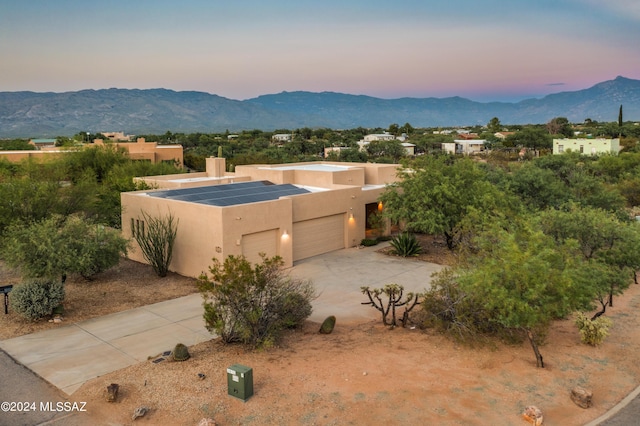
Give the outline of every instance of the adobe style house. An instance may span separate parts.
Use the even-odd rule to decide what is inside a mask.
[[[183,149],[182,145],[160,145],[156,142],[146,142],[144,138],[137,138],[136,142],[129,143],[127,142],[119,142],[113,143],[117,148],[121,148],[127,151],[130,158],[134,160],[150,161],[152,163],[168,162],[181,167],[183,166]],[[96,139],[93,144],[100,145],[104,145],[103,139]]]
[[[280,255],[288,268],[299,260],[338,249],[357,246],[365,236],[367,213],[379,210],[378,199],[388,183],[395,182],[398,165],[361,163],[317,162],[270,165],[251,165],[237,166],[234,173],[225,172],[225,158],[207,158],[207,172],[145,178],[146,182],[161,189],[139,191],[122,193],[122,233],[127,238],[133,238],[133,232],[144,229],[144,214],[159,218],[172,215],[177,222],[177,234],[170,270],[188,276],[197,276],[207,271],[214,257],[222,261],[229,255],[244,255],[252,262],[259,262],[261,252],[269,256]],[[146,262],[133,239],[133,247],[128,256],[135,261]]]
[[[587,155],[610,154],[618,154],[620,151],[620,139],[605,139],[601,138],[587,139],[569,139],[565,138],[563,139],[553,139],[553,154],[561,154],[568,151],[581,153]]]

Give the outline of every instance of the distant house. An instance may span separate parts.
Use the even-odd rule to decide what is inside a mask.
[[[102,136],[103,135],[112,141],[118,142],[123,141],[121,142],[126,142],[130,141],[133,137],[132,135],[125,135],[124,132],[101,132]]]
[[[517,132],[513,132],[501,131],[503,132],[498,132],[494,133],[494,136],[499,139],[503,140],[507,138],[507,137],[516,133]]]
[[[56,142],[56,139],[31,139],[28,143],[34,146],[35,146],[38,150],[49,147],[54,147]]]
[[[385,132],[381,134],[373,134],[365,135],[363,139],[364,142],[383,141],[389,141],[394,140],[397,138],[395,136],[387,132]]]
[[[125,149],[128,153],[130,158],[134,160],[144,160],[156,163],[165,162],[175,164],[179,167],[183,167],[183,149],[182,145],[158,145],[157,142],[146,142],[144,138],[137,138],[137,141],[133,143],[126,143],[118,142],[113,144],[117,147]],[[101,139],[96,139],[93,144],[100,145],[105,145]]]
[[[475,140],[456,140],[450,143],[441,143],[442,150],[448,153],[453,154],[462,154],[467,155],[476,154],[484,151],[484,145],[486,141],[477,139]]]
[[[479,138],[478,134],[474,133],[466,132],[465,133],[461,133],[457,136],[461,139],[464,140],[474,140]]]
[[[610,154],[618,154],[620,151],[620,139],[606,139],[602,138],[590,139],[565,139],[553,139],[553,154],[561,154],[569,151],[576,152],[587,155]]]
[[[278,142],[290,142],[292,139],[292,135],[288,133],[286,134],[275,134],[272,136],[272,140]]]
[[[324,150],[324,158],[326,158],[332,153],[334,153],[339,157],[342,151],[345,150],[352,149],[349,147],[325,147]]]
[[[415,155],[415,148],[416,146],[417,145],[406,142],[402,142],[401,144],[405,150],[406,151],[406,155],[412,156]]]

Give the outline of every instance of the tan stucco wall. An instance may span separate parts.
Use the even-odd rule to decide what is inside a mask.
[[[323,170],[277,169],[288,165],[237,166],[235,175],[227,172],[223,178],[212,178],[212,174],[222,174],[224,159],[208,161],[208,172],[203,174],[178,175],[156,178],[164,188],[172,178],[196,177],[209,179],[192,186],[200,186],[221,183],[226,179],[236,182],[250,180],[268,180],[276,184],[288,183],[326,189],[305,194],[282,197],[276,200],[222,207],[156,198],[145,195],[148,191],[141,191],[122,194],[122,227],[125,237],[131,237],[131,219],[140,219],[142,210],[150,214],[165,215],[170,211],[179,221],[177,238],[170,270],[189,276],[197,276],[209,267],[214,256],[222,261],[226,256],[243,254],[243,240],[245,236],[267,231],[275,235],[275,252],[266,256],[280,255],[287,267],[294,265],[293,244],[296,238],[303,238],[294,234],[294,223],[329,217],[342,217],[344,239],[342,247],[354,247],[365,237],[366,219],[366,204],[376,202],[384,189],[384,183],[395,182],[398,165],[374,165],[355,163],[333,163],[348,169]],[[145,262],[135,243],[129,258]],[[313,164],[332,164],[331,163],[299,163],[296,165]],[[334,249],[327,241],[326,251]],[[318,246],[320,253],[326,248]]]

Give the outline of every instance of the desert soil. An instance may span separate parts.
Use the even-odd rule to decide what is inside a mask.
[[[556,322],[551,329],[545,345],[541,347],[545,369],[536,368],[533,353],[528,344],[506,345],[499,342],[472,348],[458,344],[440,335],[409,328],[387,329],[377,321],[337,323],[332,335],[318,334],[319,324],[307,322],[303,329],[290,332],[278,347],[252,352],[240,346],[226,346],[216,339],[189,348],[192,358],[183,362],[145,362],[93,379],[69,397],[73,401],[86,401],[92,424],[117,425],[134,424],[131,417],[136,407],[145,406],[151,409],[145,417],[135,420],[135,424],[159,425],[196,425],[202,418],[211,418],[219,425],[360,425],[383,424],[494,425],[527,425],[521,415],[527,405],[535,405],[543,411],[546,425],[582,425],[602,415],[640,384],[640,366],[635,355],[640,349],[640,285],[633,284],[624,295],[616,298],[606,314],[615,322],[602,346],[594,347],[581,344],[578,332],[571,319]],[[76,287],[68,285],[65,322],[107,313],[108,309],[127,308],[157,301],[162,293],[175,297],[195,291],[195,280],[174,275],[157,279],[147,266],[123,260],[117,270],[107,272],[88,284],[79,280],[77,289],[89,297],[89,288],[96,288],[94,307],[84,309],[74,295]],[[226,369],[236,363],[253,368],[254,395],[245,402],[228,395]],[[2,339],[56,325],[47,323],[25,324],[10,315],[1,320]],[[594,406],[588,409],[580,408],[569,399],[570,390],[577,384],[594,392]],[[114,403],[105,402],[105,390],[110,383],[120,384],[119,399]],[[115,299],[121,282],[126,282],[127,297]]]

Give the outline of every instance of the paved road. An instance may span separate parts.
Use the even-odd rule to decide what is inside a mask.
[[[35,410],[10,412],[0,411],[0,426],[23,426],[46,425],[75,426],[83,426],[89,424],[88,414],[59,411],[44,410],[40,408],[47,408],[47,403],[57,408],[57,403],[64,403],[67,399],[64,393],[44,380],[22,365],[18,363],[0,349],[0,369],[2,376],[0,391],[0,402],[31,403],[36,403]],[[41,402],[46,407],[40,407]]]

